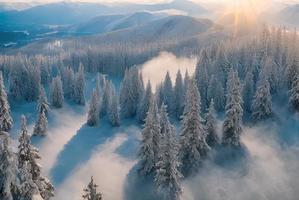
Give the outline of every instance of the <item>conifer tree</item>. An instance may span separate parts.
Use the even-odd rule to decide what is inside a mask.
[[[100,107],[100,117],[102,117],[106,115],[108,111],[109,105],[109,103],[111,99],[112,82],[110,81],[106,81],[105,84],[103,93]]]
[[[151,101],[150,107],[146,118],[144,127],[142,131],[142,138],[141,145],[139,151],[139,156],[140,168],[139,170],[142,175],[148,175],[154,172],[156,164],[158,160],[158,154],[160,145],[161,135],[160,119],[157,104],[155,99],[153,98]]]
[[[159,154],[159,158],[156,167],[155,180],[155,184],[158,190],[162,195],[163,199],[168,200],[179,200],[182,192],[180,181],[182,175],[179,170],[181,164],[178,159],[178,149],[179,151],[178,141],[177,141],[174,127],[170,123],[168,117],[166,105],[162,103],[160,114],[161,118],[161,135],[162,135]]]
[[[198,63],[195,70],[195,77],[197,85],[197,87],[201,96],[202,108],[201,108],[203,111],[206,110],[207,106],[208,106],[207,97],[207,90],[209,82],[208,79],[207,71],[206,66],[206,64],[202,63],[207,61],[203,60],[199,62]],[[206,57],[205,59],[207,59]]]
[[[14,157],[14,155],[10,147],[8,134],[4,132],[1,132],[0,135],[0,199],[3,200],[13,200],[17,193],[18,186],[18,182],[16,174],[17,174],[17,166]]]
[[[40,157],[38,149],[32,146],[31,143],[30,135],[28,133],[26,120],[25,116],[22,116],[21,131],[19,141],[18,152],[17,157],[18,155],[18,164],[20,169],[24,170],[23,173],[27,173],[26,170],[27,168],[29,173],[28,173],[25,178],[30,178],[36,186],[38,189],[40,196],[45,200],[47,200],[54,196],[54,188],[53,186],[47,178],[42,176],[41,173],[41,169],[40,165],[37,161],[37,160],[42,158]],[[29,181],[31,180],[27,180],[25,181]]]
[[[119,127],[120,125],[120,119],[119,108],[118,97],[115,90],[114,86],[112,85],[110,98],[108,106],[108,115],[110,123],[113,127]]]
[[[38,118],[34,127],[33,135],[39,135],[43,136],[46,135],[47,129],[47,127],[48,123],[46,114],[48,113],[50,108],[49,107],[45,93],[44,88],[41,88],[39,97],[37,109],[38,113]]]
[[[87,186],[83,191],[84,191],[84,195],[82,196],[84,200],[102,200],[102,194],[98,192],[97,191],[98,184],[97,186],[94,182],[93,176],[92,178],[91,176],[91,180]]]
[[[167,110],[172,116],[173,112],[174,102],[173,88],[171,78],[169,72],[167,72],[167,73],[164,80],[163,87],[163,102],[167,106]]]
[[[179,70],[176,77],[176,80],[174,88],[174,104],[175,116],[178,118],[176,119],[180,119],[183,113],[184,107],[184,86],[182,76],[180,70]]]
[[[254,94],[254,85],[253,76],[252,72],[248,72],[246,75],[244,82],[243,90],[242,94],[243,93],[244,108],[247,112],[251,112],[251,107]]]
[[[84,93],[85,87],[84,68],[82,64],[80,64],[78,74],[77,72],[76,78],[74,94],[74,101],[79,105],[85,105],[85,97]]]
[[[51,105],[55,107],[56,108],[61,108],[63,105],[64,98],[62,86],[61,78],[59,75],[52,80],[51,91]]]
[[[0,130],[5,131],[7,131],[11,129],[13,125],[13,121],[11,116],[10,107],[7,97],[7,94],[5,90],[5,86],[4,85],[2,72],[0,72]]]
[[[219,138],[216,131],[217,128],[216,113],[214,106],[214,100],[212,99],[209,107],[208,112],[206,115],[206,124],[207,136],[206,140],[208,145],[213,148],[213,147],[217,146],[220,142]]]
[[[195,172],[198,168],[200,164],[203,159],[208,154],[209,147],[205,140],[206,134],[203,124],[202,125],[203,120],[200,115],[200,95],[196,86],[196,82],[193,78],[189,83],[186,99],[186,103],[184,111],[180,141],[181,148],[180,151],[180,155],[182,163],[183,171],[184,175],[189,175]]]
[[[270,91],[270,85],[266,74],[263,73],[263,71],[261,71],[260,76],[260,78],[257,84],[257,88],[255,94],[252,104],[252,119],[256,122],[258,122],[260,120],[264,120],[272,116],[273,113],[272,108],[272,99]]]
[[[299,112],[299,72],[298,72],[293,76],[295,76],[290,92],[290,96],[289,103],[293,109],[297,112]]]
[[[144,121],[146,117],[149,107],[151,102],[150,101],[153,97],[151,85],[150,81],[148,81],[145,92],[143,96],[142,100],[139,105],[137,116],[139,123],[144,123]]]
[[[70,67],[68,67],[65,71],[64,79],[63,81],[63,85],[64,95],[66,99],[70,99],[74,98],[75,82],[75,77],[73,69]]]
[[[242,132],[242,128],[241,125],[243,113],[242,105],[243,103],[241,95],[241,88],[240,83],[237,72],[234,72],[231,68],[229,75],[229,77],[227,85],[227,97],[225,111],[225,117],[223,125],[223,133],[222,144],[236,147],[241,145],[240,141],[240,137]]]
[[[125,76],[121,85],[120,93],[120,97],[119,101],[121,109],[121,115],[126,118],[130,118],[135,116],[137,114],[137,110],[144,93],[144,88],[142,76],[137,67],[133,67],[128,70],[126,70],[125,75]]]
[[[49,113],[50,109],[49,105],[45,91],[43,87],[41,87],[38,101],[37,110],[39,113],[43,111],[44,111],[46,115]]]
[[[90,126],[96,126],[98,124],[99,118],[99,99],[97,95],[98,94],[96,90],[93,90],[91,100],[90,102],[88,114],[87,123]]]
[[[213,74],[211,77],[207,91],[207,98],[208,102],[211,102],[212,98],[214,100],[214,104],[215,108],[217,111],[221,111],[224,109],[225,101],[224,90],[222,86],[221,81],[217,80],[215,76]]]
[[[41,113],[38,114],[38,119],[34,127],[33,135],[37,135],[44,136],[47,134],[47,127],[48,123],[46,115],[44,110],[42,110]]]

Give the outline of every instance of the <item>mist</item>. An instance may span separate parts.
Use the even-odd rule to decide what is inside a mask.
[[[196,177],[185,180],[183,184],[184,186],[183,200],[222,200],[226,199],[235,200],[239,199],[246,200],[258,199],[261,200],[278,200],[282,199],[289,200],[294,200],[298,199],[299,191],[298,192],[299,176],[298,172],[299,166],[299,160],[298,156],[299,150],[297,145],[286,146],[280,135],[286,133],[278,131],[276,124],[271,123],[255,128],[244,128],[242,140],[249,154],[247,161],[242,163],[235,167],[229,168],[217,165],[212,162],[207,162]],[[295,127],[283,127],[291,133],[298,135],[298,129]],[[299,120],[297,115],[293,120]],[[298,143],[298,139],[295,143]]]
[[[172,81],[173,85],[175,82],[176,75],[177,73],[179,69],[184,77],[186,71],[188,71],[189,75],[193,74],[196,66],[197,60],[197,58],[192,58],[180,57],[182,58],[177,57],[173,54],[168,52],[161,52],[158,56],[148,61],[141,66],[143,79],[145,84],[150,80],[153,90],[155,90],[157,85],[161,83],[164,79],[167,72],[170,74]]]

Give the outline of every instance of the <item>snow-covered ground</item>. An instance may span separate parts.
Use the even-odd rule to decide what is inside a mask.
[[[106,119],[102,119],[97,127],[89,127],[85,124],[87,107],[74,106],[66,103],[62,109],[53,109],[50,115],[48,136],[44,138],[33,138],[33,143],[39,148],[42,158],[43,173],[48,176],[55,185],[56,189],[55,200],[81,200],[83,189],[93,175],[105,200],[124,200],[123,189],[127,175],[137,161],[136,157],[141,128],[134,120],[123,120],[120,128],[112,128]],[[237,199],[261,199],[269,200],[278,199],[295,200],[294,197],[299,195],[294,186],[299,185],[298,178],[299,158],[298,159],[299,116],[290,116],[286,109],[275,107],[276,113],[280,115],[280,120],[255,128],[245,127],[242,139],[250,155],[251,162],[247,165],[245,174],[240,174],[213,164],[209,163],[198,176],[184,181],[183,200],[196,200],[200,196],[204,199],[211,199],[215,200],[228,199],[232,200]],[[148,62],[143,65],[143,75],[146,82],[149,78],[154,85],[162,81],[167,71],[170,71],[173,81],[178,68],[183,72],[187,70],[191,73],[194,71],[196,59],[177,58],[170,53],[163,53],[158,57]],[[23,113],[27,116],[29,123],[29,130],[31,132],[35,118],[35,103],[17,105],[12,109],[15,125],[13,131],[13,138],[17,138],[19,116]],[[91,91],[95,84],[95,77],[88,77],[86,95],[89,99]],[[221,130],[221,123],[219,123],[219,133]]]

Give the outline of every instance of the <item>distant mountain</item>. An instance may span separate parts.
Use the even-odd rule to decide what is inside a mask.
[[[97,17],[94,18],[86,22],[71,26],[68,30],[70,32],[76,33],[87,34],[104,33],[133,27],[142,25],[152,21],[163,17],[163,15],[152,14],[148,12],[138,12],[133,14],[125,15],[105,15]]]
[[[135,4],[129,3],[119,4],[104,4],[94,3],[62,2],[47,4],[40,5],[23,10],[19,11],[14,10],[0,13],[0,20],[2,24],[35,24],[42,25],[40,24],[55,25],[62,25],[77,24],[91,19],[96,16],[103,15],[126,14],[145,10],[152,11],[156,11],[167,10],[171,9],[180,10],[192,15],[198,15],[208,12],[203,7],[188,0],[175,0],[169,3],[148,5],[149,4]]]
[[[0,2],[0,12],[16,10],[22,10],[30,8],[39,4],[35,3],[36,2],[11,2],[7,1],[9,2]]]
[[[290,26],[294,26],[299,27],[299,4],[294,4],[296,5],[292,5],[288,6],[284,9],[278,13],[277,18],[277,19],[281,24]]]
[[[146,42],[163,40],[182,39],[193,37],[205,32],[206,32],[216,26],[211,20],[205,19],[201,19],[188,16],[183,16],[180,15],[176,16],[171,16],[165,17],[161,19],[155,20],[142,25],[126,29],[123,29],[95,36],[91,36],[85,39],[89,41],[95,40],[100,43],[124,43],[129,42],[133,43],[138,42]]]

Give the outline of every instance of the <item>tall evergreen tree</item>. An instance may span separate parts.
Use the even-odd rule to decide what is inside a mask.
[[[35,125],[34,128],[33,135],[37,135],[44,136],[47,134],[47,127],[48,123],[47,118],[45,112],[46,111],[40,111],[42,112],[38,114],[38,120],[37,120]]]
[[[76,76],[75,88],[74,93],[74,101],[79,105],[85,105],[85,97],[84,93],[85,87],[84,68],[82,64],[80,64],[79,70]]]
[[[88,115],[87,120],[87,124],[90,126],[94,126],[98,124],[99,118],[99,97],[96,95],[98,94],[96,90],[93,90],[91,99],[89,107]]]
[[[142,101],[140,102],[137,114],[137,116],[139,123],[144,123],[144,121],[146,117],[151,101],[153,97],[151,85],[150,81],[148,81],[145,92],[143,96]]]
[[[84,195],[82,196],[84,200],[102,200],[102,194],[98,192],[97,191],[98,184],[97,186],[94,182],[93,176],[92,178],[91,176],[91,180],[87,186],[83,191],[84,191]]]
[[[120,119],[119,108],[118,97],[115,90],[114,86],[112,85],[110,98],[108,106],[108,116],[110,123],[113,127],[119,127],[120,125]]]
[[[112,82],[110,81],[106,81],[105,84],[103,93],[100,107],[100,117],[102,117],[106,115],[108,111],[109,105],[109,103],[111,99]]]
[[[17,193],[18,186],[18,182],[16,174],[17,174],[17,165],[15,161],[14,155],[10,147],[8,134],[4,132],[1,132],[0,135],[0,199],[3,200],[13,200]]]
[[[197,88],[195,79],[192,79],[189,84],[186,99],[186,103],[184,111],[182,128],[180,140],[181,149],[180,150],[180,155],[182,162],[183,171],[184,175],[189,175],[197,171],[200,164],[203,159],[208,153],[209,147],[205,140],[206,134],[203,124],[202,125],[203,120],[200,115],[201,111],[200,106],[200,95]]]
[[[264,120],[272,116],[273,113],[272,108],[272,99],[270,91],[270,85],[266,74],[263,73],[263,71],[261,71],[260,76],[260,78],[257,84],[257,88],[256,91],[252,104],[252,119],[256,122],[260,120]]]
[[[182,179],[182,174],[180,173],[179,168],[181,164],[178,159],[178,149],[179,151],[178,141],[177,141],[174,127],[170,123],[168,118],[167,109],[165,105],[166,104],[162,104],[160,113],[161,119],[161,132],[162,138],[160,146],[159,157],[158,161],[156,165],[155,184],[158,190],[162,195],[163,199],[168,200],[179,200],[182,192],[180,181],[181,177]]]
[[[67,67],[69,68],[66,68],[63,81],[63,87],[64,95],[66,99],[70,99],[74,98],[75,88],[75,77],[73,69],[71,67]]]
[[[290,104],[293,109],[297,112],[299,112],[299,72],[298,72],[293,76],[295,77],[293,82],[292,85],[290,92],[289,104]]]
[[[50,110],[49,104],[47,98],[45,91],[43,87],[41,87],[38,101],[37,109],[38,113],[39,113],[43,111],[46,113],[44,114],[48,114]]]
[[[213,148],[213,147],[217,146],[220,142],[219,138],[217,134],[217,127],[216,112],[214,106],[214,100],[212,99],[209,107],[208,112],[206,115],[206,124],[207,136],[206,140],[208,145]]]
[[[48,123],[46,114],[48,113],[50,108],[49,109],[49,104],[48,104],[44,89],[45,88],[41,87],[40,92],[37,108],[38,114],[38,118],[34,127],[33,135],[39,135],[43,136],[46,135],[47,129],[47,127]]]
[[[180,70],[179,70],[176,77],[176,80],[174,88],[174,105],[175,117],[176,115],[177,119],[180,119],[183,113],[184,107],[184,100],[185,102],[184,95],[184,86],[182,76]]]
[[[211,102],[212,98],[214,101],[214,105],[216,110],[218,111],[222,111],[224,108],[225,103],[225,99],[224,90],[222,86],[221,81],[217,80],[215,76],[213,74],[211,77],[207,91],[207,98],[208,102]]]
[[[5,86],[4,85],[2,72],[0,72],[0,130],[5,131],[7,131],[11,129],[13,125],[13,121],[11,115],[9,103],[7,98],[7,94],[5,90]]]
[[[51,91],[51,105],[57,108],[61,108],[63,105],[64,98],[62,86],[61,78],[59,75],[52,80]]]
[[[225,111],[225,117],[223,125],[223,134],[222,143],[225,145],[235,146],[239,146],[241,145],[240,141],[240,137],[242,132],[242,128],[241,125],[243,113],[242,105],[243,103],[241,95],[241,88],[240,83],[237,72],[235,72],[231,69],[229,73],[229,77],[227,85],[227,97]]]
[[[247,72],[244,82],[243,91],[242,90],[244,104],[244,108],[247,112],[251,112],[251,107],[254,94],[254,86],[253,75],[251,71]]]
[[[142,77],[137,67],[133,67],[128,70],[126,70],[125,75],[125,76],[121,85],[120,94],[120,99],[119,99],[121,110],[121,115],[126,118],[130,118],[135,116],[136,115],[139,104],[143,96],[144,92],[144,87]]]
[[[154,98],[151,100],[151,104],[146,118],[144,127],[142,131],[142,138],[141,145],[139,151],[140,169],[139,169],[141,174],[144,175],[148,175],[154,172],[156,164],[158,160],[158,154],[160,145],[161,135],[160,119],[157,104],[155,99]]]
[[[54,196],[54,188],[53,186],[47,178],[42,176],[41,173],[41,169],[40,165],[37,161],[37,160],[42,158],[41,157],[37,148],[33,147],[31,144],[30,136],[28,133],[26,120],[25,116],[22,116],[21,130],[20,139],[19,137],[18,156],[18,160],[19,168],[23,169],[23,170],[27,168],[29,171],[30,176],[32,180],[38,189],[40,196],[45,200],[47,200]]]
[[[169,72],[167,72],[167,73],[164,80],[163,87],[163,101],[167,107],[167,111],[172,115],[173,114],[174,102],[173,88],[171,78]]]
[[[201,58],[205,60],[200,60],[197,65],[195,71],[195,80],[196,78],[197,87],[201,96],[202,108],[201,108],[203,111],[206,110],[207,106],[208,106],[207,97],[207,90],[209,82],[208,79],[206,64],[205,63],[207,58]]]

